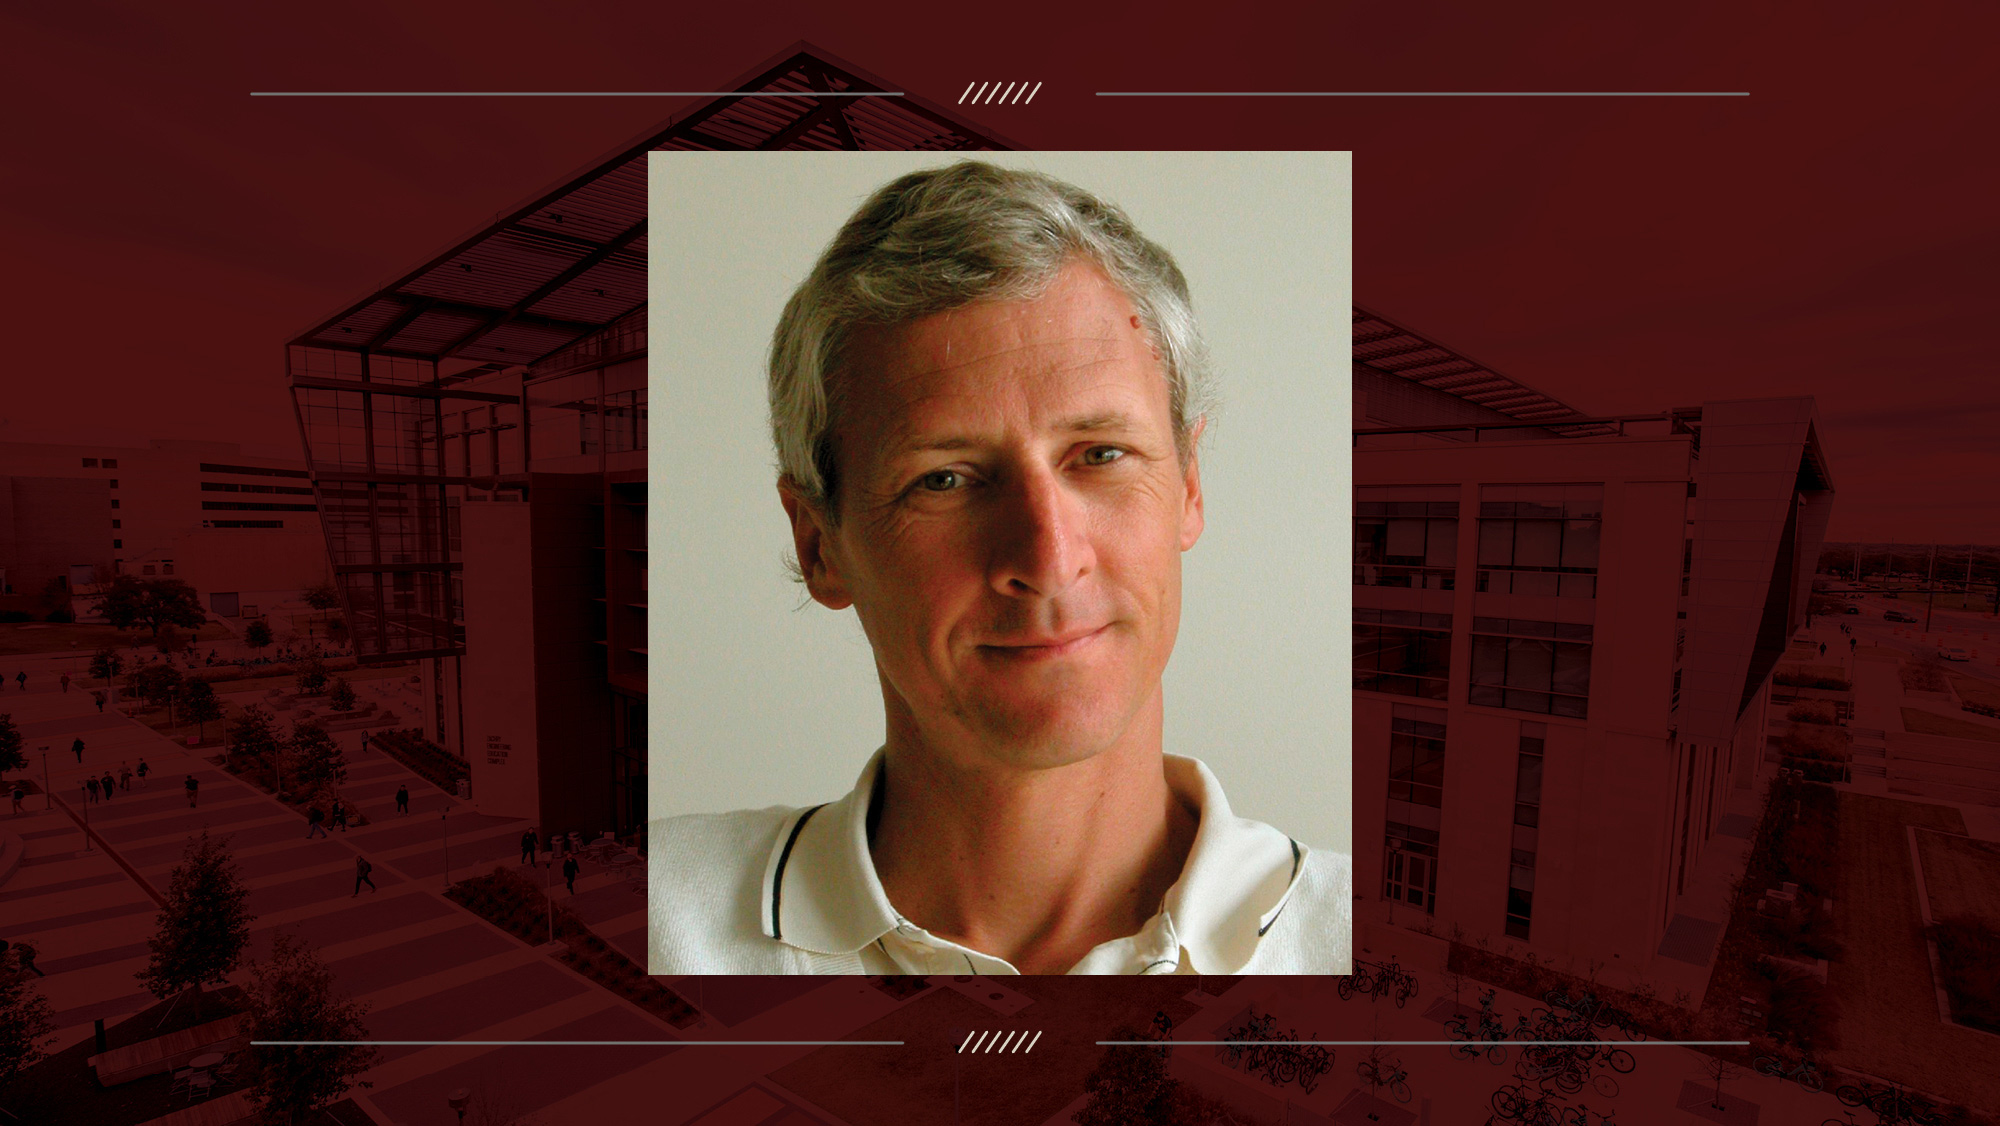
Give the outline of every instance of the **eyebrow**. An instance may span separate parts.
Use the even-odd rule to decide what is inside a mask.
[[[1131,431],[1136,425],[1131,416],[1121,411],[1107,411],[1069,417],[1059,422],[1053,428],[1056,432],[1070,434],[1086,434]],[[890,444],[891,455],[973,448],[980,444],[980,439],[964,434],[951,434],[935,437]]]

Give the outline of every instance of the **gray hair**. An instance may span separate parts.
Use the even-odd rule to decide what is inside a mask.
[[[835,375],[854,326],[899,324],[985,300],[1031,300],[1043,294],[1066,265],[1081,258],[1096,265],[1131,303],[1164,370],[1178,453],[1184,465],[1193,452],[1194,426],[1212,412],[1212,376],[1185,279],[1169,252],[1144,237],[1120,208],[1046,174],[969,161],[905,175],[876,191],[844,225],[787,303],[774,333],[767,366],[771,425],[781,475],[803,500],[836,520],[838,483],[831,432],[841,395]]]

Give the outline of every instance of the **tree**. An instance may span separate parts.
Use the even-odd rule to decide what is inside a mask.
[[[197,592],[184,581],[177,579],[143,579],[130,575],[118,575],[111,581],[96,607],[116,629],[147,628],[151,636],[157,637],[161,626],[174,625],[197,630],[206,620]]]
[[[344,755],[336,740],[317,723],[306,720],[295,721],[289,744],[292,753],[291,772],[298,789],[307,790],[317,786],[344,782],[346,774]]]
[[[1177,1081],[1167,1075],[1165,1053],[1158,1048],[1108,1047],[1084,1082],[1089,1101],[1071,1117],[1080,1126],[1168,1126],[1172,1121]],[[1142,1037],[1126,1027],[1113,1035],[1112,1040],[1136,1040]]]
[[[298,664],[295,674],[295,687],[299,695],[315,695],[325,690],[329,679],[329,674],[323,661],[315,657],[310,657]]]
[[[246,625],[241,640],[253,650],[260,650],[272,644],[273,638],[270,627],[261,619],[255,619]]]
[[[367,1008],[336,991],[333,978],[312,949],[293,936],[282,932],[275,936],[270,959],[252,964],[241,1020],[246,1039],[254,1041],[362,1041],[368,1036],[363,1020]],[[274,1126],[288,1126],[311,1116],[345,1094],[353,1078],[375,1063],[375,1048],[355,1045],[338,1047],[270,1047],[252,1049],[244,1072],[260,1122]]]
[[[12,721],[11,713],[0,713],[0,776],[7,771],[25,769],[28,764],[23,747],[23,736],[16,724]]]
[[[229,755],[240,762],[246,759],[260,766],[272,766],[281,747],[281,740],[271,714],[255,704],[243,708],[237,719],[228,729]]]
[[[325,634],[329,641],[337,645],[347,643],[349,632],[344,619],[339,617],[333,617],[326,620],[324,624]]]
[[[1723,1104],[1721,1090],[1724,1082],[1735,1080],[1743,1074],[1742,1069],[1720,1056],[1698,1055],[1698,1067],[1703,1077],[1714,1081],[1715,1087],[1711,1109],[1720,1110],[1729,1109]]]
[[[183,722],[195,721],[198,725],[198,741],[205,740],[205,722],[222,719],[223,713],[222,704],[208,680],[197,677],[190,677],[185,681],[181,701],[181,717]]]
[[[46,998],[30,985],[26,973],[11,966],[0,967],[0,1090],[5,1090],[16,1075],[44,1057],[43,1047],[55,1029],[52,1008]]]
[[[88,675],[104,680],[107,687],[113,678],[118,676],[123,666],[123,660],[114,647],[107,645],[95,651],[88,668]]]
[[[339,593],[329,580],[307,588],[302,593],[303,599],[310,608],[317,610],[332,610],[340,605]]]
[[[334,676],[331,680],[328,692],[329,703],[332,709],[344,712],[353,710],[356,705],[357,699],[355,690],[345,677]]]
[[[183,652],[189,647],[189,636],[173,626],[169,624],[161,627],[154,640],[155,649],[162,654],[171,655]]]
[[[146,664],[138,667],[126,676],[126,686],[129,692],[156,707],[163,707],[174,699],[180,690],[182,681],[182,674],[169,664]]]
[[[147,967],[134,976],[156,997],[163,998],[193,988],[198,1013],[202,986],[221,983],[237,967],[249,939],[250,913],[245,905],[249,893],[227,849],[227,838],[213,838],[205,831],[189,839],[181,863],[172,871],[165,904],[156,917],[156,933],[147,941],[151,954]]]

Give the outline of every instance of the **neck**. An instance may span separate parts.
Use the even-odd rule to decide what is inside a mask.
[[[1063,973],[1100,943],[1134,934],[1157,912],[1166,892],[1179,877],[1197,828],[1197,813],[1183,805],[1166,784],[1161,747],[1161,703],[1157,692],[1121,738],[1090,758],[1056,767],[1025,767],[941,751],[908,725],[891,722],[870,840],[874,863],[888,897],[903,915],[933,934],[1006,960],[1024,973]]]

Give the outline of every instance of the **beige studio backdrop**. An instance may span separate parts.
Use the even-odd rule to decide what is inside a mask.
[[[1237,814],[1272,824],[1309,846],[1350,852],[1350,163],[1349,153],[1007,152],[966,155],[1058,176],[1119,205],[1182,266],[1214,363],[1220,409],[1200,447],[1207,530],[1184,559],[1183,618],[1164,682],[1166,750],[1203,759],[1218,776]],[[651,816],[827,802],[845,794],[884,735],[883,703],[868,644],[852,611],[835,613],[809,601],[782,568],[792,541],[777,495],[765,393],[764,359],[781,307],[838,228],[870,193],[900,174],[956,160],[943,153],[657,153],[650,160],[649,758]]]

